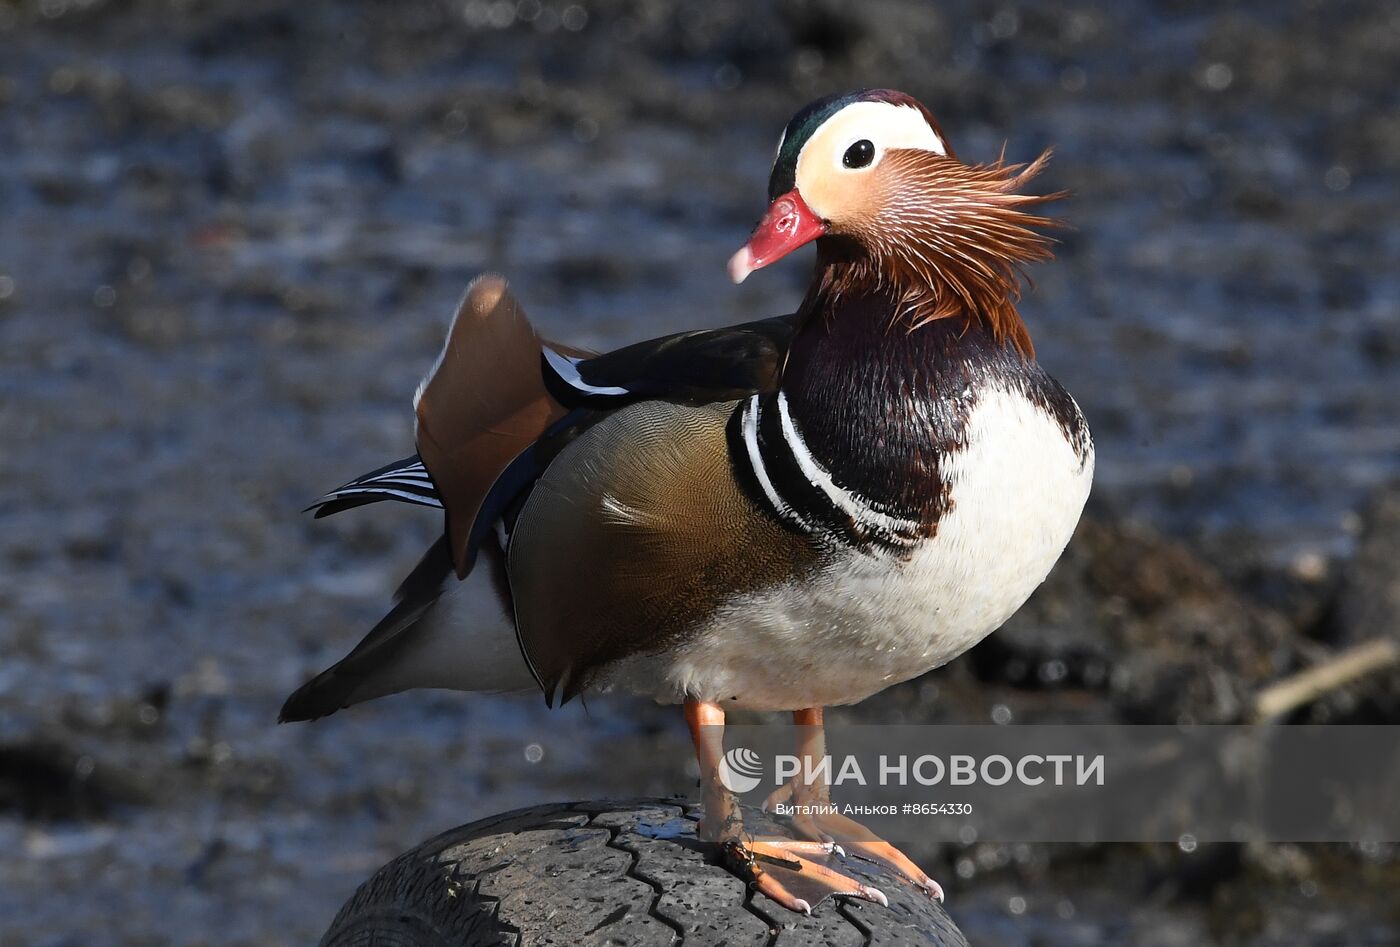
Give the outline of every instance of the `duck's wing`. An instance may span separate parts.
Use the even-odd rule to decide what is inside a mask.
[[[655,398],[699,404],[738,399],[756,393],[767,393],[776,389],[795,328],[794,316],[784,316],[717,329],[684,332],[634,344],[602,355],[580,357],[547,346],[545,350],[546,376],[550,391],[566,403],[619,404],[644,398]]]

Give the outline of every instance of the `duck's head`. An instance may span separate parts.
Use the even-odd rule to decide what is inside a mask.
[[[1019,290],[1019,265],[1049,257],[1049,240],[1031,228],[1053,223],[1024,209],[1061,195],[1020,195],[1019,188],[1044,167],[1049,151],[1028,165],[966,164],[958,160],[929,110],[907,94],[889,90],[865,90],[820,99],[799,111],[784,129],[769,181],[769,207],[748,241],[729,261],[729,275],[736,282],[816,239],[825,251],[818,259],[842,264],[856,276],[897,288],[902,297],[923,301],[923,319],[984,308],[1001,300],[1011,306]]]

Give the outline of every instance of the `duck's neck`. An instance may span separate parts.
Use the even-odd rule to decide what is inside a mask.
[[[982,321],[969,313],[929,319],[910,329],[901,320],[901,307],[908,305],[908,295],[890,281],[850,280],[841,272],[820,275],[799,313],[801,327],[792,344],[781,387],[812,454],[838,481],[891,511],[926,519],[937,514],[946,500],[938,471],[940,460],[965,447],[967,417],[977,390],[991,378],[1025,371],[1030,362],[1015,345],[996,340]]]
[[[892,330],[912,330],[932,322],[944,320],[979,325],[993,340],[1012,346],[1027,358],[1034,359],[1034,345],[1018,310],[1019,286],[1013,271],[983,271],[987,268],[935,267],[927,261],[938,258],[934,248],[921,249],[910,239],[903,253],[876,253],[846,238],[830,236],[817,241],[817,269],[799,314],[805,318],[835,316],[848,307],[865,305],[861,300],[872,299],[871,306],[884,308],[886,323]],[[910,259],[922,261],[920,265],[911,264]]]

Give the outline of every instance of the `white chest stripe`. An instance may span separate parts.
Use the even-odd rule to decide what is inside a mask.
[[[804,530],[810,531],[810,525],[785,502],[775,488],[767,471],[757,439],[757,424],[760,396],[755,394],[745,406],[741,418],[743,439],[751,468],[765,496],[779,516],[794,523]]]
[[[890,516],[875,509],[864,498],[840,486],[812,455],[791,417],[785,393],[780,390],[777,399],[783,435],[794,459],[802,472],[812,484],[823,492],[837,509],[852,517],[857,523],[878,528],[896,535],[918,530],[921,526],[917,521]]]
[[[577,366],[579,360],[559,353],[546,346],[542,349],[546,360],[550,367],[563,382],[581,393],[589,395],[622,396],[630,393],[626,388],[615,386],[593,386],[583,380]]]

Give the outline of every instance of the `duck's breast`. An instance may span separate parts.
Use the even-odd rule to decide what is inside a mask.
[[[938,469],[947,491],[947,507],[925,537],[903,551],[849,548],[835,551],[824,569],[796,580],[734,598],[678,653],[658,658],[655,681],[664,700],[668,691],[724,701],[739,708],[784,709],[853,702],[945,663],[967,650],[1007,620],[1045,579],[1073,532],[1089,492],[1094,463],[1092,440],[1074,401],[1052,379],[1048,385],[992,384],[977,392],[967,417],[963,447],[942,458]]]

